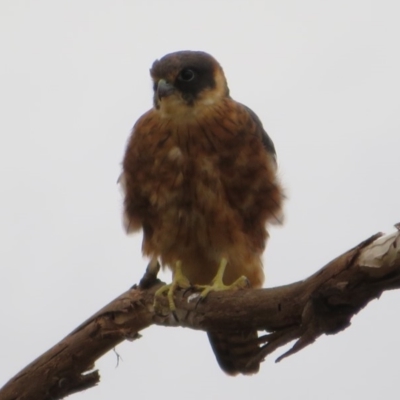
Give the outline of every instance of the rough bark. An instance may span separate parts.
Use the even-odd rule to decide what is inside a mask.
[[[335,259],[307,279],[289,285],[268,289],[231,291],[211,293],[203,302],[198,303],[198,293],[191,291],[178,291],[175,299],[177,307],[175,314],[168,312],[166,299],[161,299],[156,311],[153,306],[155,291],[163,284],[147,273],[140,285],[132,288],[118,297],[82,324],[56,345],[31,363],[8,382],[0,391],[0,400],[60,399],[76,392],[90,388],[99,382],[99,371],[93,370],[95,361],[123,340],[133,340],[139,337],[139,332],[153,324],[168,326],[183,326],[201,330],[238,330],[251,327],[266,333],[259,337],[260,351],[255,357],[260,360],[292,340],[296,340],[294,346],[287,352],[279,357],[277,361],[297,352],[312,343],[323,334],[335,334],[348,327],[352,316],[356,314],[370,301],[380,296],[383,291],[400,288],[400,231],[389,235],[377,234]]]

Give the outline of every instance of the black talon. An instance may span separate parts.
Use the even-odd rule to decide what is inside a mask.
[[[190,282],[190,286],[183,291],[183,295],[181,296],[185,297],[187,293],[187,292],[191,291],[195,288],[194,287]]]
[[[206,297],[199,296],[199,297],[196,303],[195,308],[196,310],[198,306],[198,305],[203,302],[204,302],[205,298]]]

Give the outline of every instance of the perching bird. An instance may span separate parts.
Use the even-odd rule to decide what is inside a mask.
[[[230,97],[226,79],[219,63],[207,53],[196,51],[181,51],[169,54],[154,62],[150,71],[154,90],[153,107],[136,122],[125,153],[121,182],[125,192],[124,207],[124,220],[127,233],[143,229],[142,253],[151,258],[150,265],[156,266],[158,260],[173,271],[173,282],[157,292],[158,297],[166,291],[171,309],[175,307],[173,297],[176,288],[192,285],[207,285],[201,294],[204,298],[209,291],[245,286],[248,281],[254,289],[262,287],[264,277],[261,258],[268,235],[266,228],[268,222],[280,222],[283,193],[277,175],[275,147],[255,113]],[[251,374],[259,371],[259,361],[252,361],[258,350],[257,331],[244,332],[207,332],[220,367],[228,374]]]

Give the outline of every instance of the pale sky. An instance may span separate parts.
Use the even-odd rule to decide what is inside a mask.
[[[152,105],[152,90],[148,71],[153,61],[174,50],[203,50],[213,55],[224,68],[233,98],[249,106],[258,114],[276,145],[281,177],[288,194],[285,226],[273,229],[264,259],[267,288],[303,279],[337,256],[378,231],[390,232],[393,224],[400,221],[400,23],[400,3],[396,0],[352,0],[328,2],[313,0],[235,1],[35,0],[0,0],[0,202],[0,385],[74,329],[77,325],[139,280],[147,263],[140,253],[141,235],[126,237],[121,224],[121,194],[116,184],[126,143],[135,120]],[[274,361],[285,349],[280,349],[264,362],[258,376],[229,378],[218,367],[205,333],[184,329],[153,327],[142,332],[143,339],[116,347],[122,359],[117,367],[117,356],[111,351],[96,364],[101,374],[100,386],[70,397],[85,400],[134,399],[247,399],[398,399],[399,317],[400,292],[391,292],[372,303],[352,320],[352,327],[337,335],[321,337],[315,344],[275,365]],[[161,277],[170,282],[169,272]]]

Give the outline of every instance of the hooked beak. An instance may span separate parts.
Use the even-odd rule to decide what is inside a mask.
[[[172,94],[175,90],[174,86],[163,79],[161,79],[158,81],[157,88],[157,96],[160,101],[163,97],[167,97]]]

